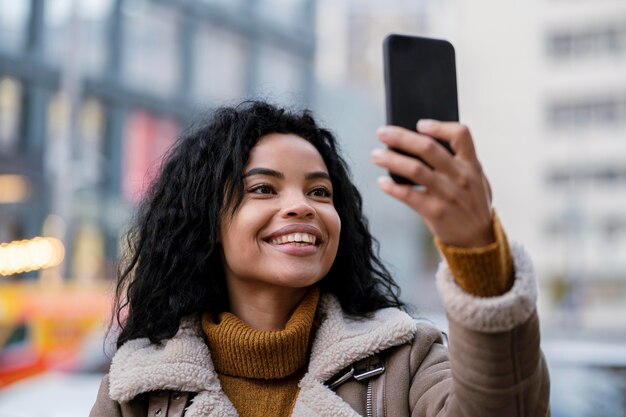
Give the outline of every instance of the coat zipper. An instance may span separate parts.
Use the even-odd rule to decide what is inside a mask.
[[[378,355],[373,356],[359,361],[352,365],[348,368],[344,368],[343,372],[325,382],[333,391],[340,385],[352,378],[358,381],[368,380],[366,395],[366,417],[373,417],[373,378],[385,373],[385,367],[383,359]],[[365,369],[360,369],[362,364],[365,364]],[[384,397],[377,400],[380,401],[384,401]],[[377,361],[372,363],[372,359]],[[355,365],[359,365],[357,370]]]
[[[366,398],[366,407],[367,417],[373,417],[373,408],[372,410],[373,394],[372,379],[371,377],[368,381],[367,391]]]

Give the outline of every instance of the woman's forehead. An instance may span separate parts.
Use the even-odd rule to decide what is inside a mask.
[[[305,139],[293,133],[272,133],[262,137],[251,151],[246,170],[253,167],[269,165],[274,166],[282,166],[294,168],[300,166],[303,168],[328,171],[325,163],[321,155],[314,145]]]

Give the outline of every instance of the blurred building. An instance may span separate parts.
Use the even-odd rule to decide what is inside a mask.
[[[622,2],[547,2],[470,4],[461,0],[457,4],[460,89],[463,119],[473,128],[486,171],[494,185],[496,206],[511,235],[522,241],[533,256],[540,279],[541,292],[540,303],[545,323],[555,329],[623,332],[626,326],[626,169],[626,8]]]
[[[402,290],[402,298],[416,307],[417,314],[430,316],[444,312],[435,291],[434,275],[439,259],[430,234],[419,217],[408,207],[384,194],[376,184],[377,177],[387,173],[371,163],[370,150],[381,146],[375,135],[376,129],[385,123],[385,112],[382,45],[384,37],[391,32],[425,35],[435,18],[430,15],[435,9],[441,11],[446,2],[391,0],[319,0],[317,10],[317,37],[315,105],[316,112],[336,133],[345,150],[357,184],[364,197],[364,204],[373,234],[380,243],[380,253]],[[446,12],[438,18],[447,24],[451,22]]]
[[[580,324],[588,326],[626,329],[626,35],[626,5],[622,2],[600,2],[584,1],[571,4],[547,3],[539,24],[542,29],[540,63],[540,70],[543,75],[541,89],[541,136],[545,150],[542,156],[540,172],[545,209],[541,223],[541,252],[547,255],[541,259],[553,289],[562,292],[555,301],[565,306],[566,315],[580,307]]]
[[[112,277],[121,234],[134,206],[155,174],[159,160],[179,132],[196,114],[218,104],[236,104],[245,97],[262,97],[300,107],[311,103],[312,73],[315,44],[313,22],[314,0],[170,0],[0,0],[0,244],[44,235],[60,238],[65,246],[65,263],[55,274],[80,280]],[[28,274],[13,274],[14,278],[34,276],[36,272]]]
[[[546,325],[561,329],[624,330],[626,321],[626,123],[626,6],[620,2],[474,2],[459,0],[384,1],[319,0],[317,72],[321,83],[351,90],[345,96],[356,97],[352,103],[343,102],[341,114],[330,124],[339,126],[352,158],[367,160],[370,150],[377,145],[370,130],[384,121],[381,43],[386,33],[397,32],[450,39],[456,47],[461,120],[472,128],[481,160],[494,190],[495,206],[510,236],[525,245],[534,259],[541,285],[540,308]],[[421,306],[429,306],[433,291],[428,279],[414,279],[432,269],[433,254],[426,231],[413,217],[379,196],[372,185],[377,172],[355,163],[371,211],[373,228],[378,231],[384,256],[395,266],[406,293],[423,294],[417,297],[405,296]],[[353,109],[361,115],[342,122],[342,117]]]
[[[385,121],[382,72],[382,40],[387,33],[396,32],[451,39],[456,48],[461,120],[472,127],[483,165],[495,191],[495,206],[510,236],[524,243],[535,260],[542,288],[540,303],[545,323],[596,329],[623,329],[626,315],[626,171],[626,89],[626,8],[620,2],[472,2],[460,0],[177,0],[0,0],[0,243],[43,235],[61,238],[66,246],[65,277],[112,277],[120,234],[162,155],[180,129],[200,111],[220,103],[236,103],[244,97],[262,96],[292,106],[313,108],[323,124],[335,130],[365,198],[366,209],[383,255],[404,289],[405,298],[424,311],[439,309],[432,276],[438,256],[422,223],[407,207],[381,195],[374,178],[384,173],[370,164],[369,151],[378,145],[373,131]]]

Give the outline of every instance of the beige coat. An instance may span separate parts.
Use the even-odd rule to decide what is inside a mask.
[[[382,309],[369,319],[356,319],[345,315],[334,296],[323,295],[318,310],[321,322],[313,343],[308,371],[299,383],[300,390],[293,411],[293,416],[366,416],[369,401],[373,416],[408,417],[540,417],[549,416],[549,382],[547,369],[539,348],[539,327],[535,310],[536,288],[531,264],[523,249],[512,244],[516,275],[515,285],[506,295],[490,298],[477,298],[463,292],[455,283],[446,265],[442,264],[437,275],[437,286],[448,315],[450,327],[450,350],[443,345],[441,333],[430,325],[418,323],[398,309]],[[131,340],[120,348],[114,357],[109,375],[104,380],[90,417],[131,417],[148,415],[148,393],[160,393],[156,409],[151,409],[151,415],[171,417],[182,414],[187,397],[174,392],[188,392],[195,396],[184,412],[185,417],[237,416],[236,410],[221,389],[197,317],[184,320],[177,335],[161,346],[155,346],[145,339]],[[383,373],[365,381],[348,380],[333,391],[325,383],[344,369],[378,352],[386,368]]]

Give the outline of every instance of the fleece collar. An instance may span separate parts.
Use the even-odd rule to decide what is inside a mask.
[[[299,383],[300,389],[292,415],[302,417],[326,416],[343,417],[356,417],[360,416],[350,406],[324,383],[341,370],[357,361],[394,346],[410,342],[414,337],[417,330],[417,322],[405,313],[397,309],[389,308],[380,310],[367,319],[350,317],[343,312],[337,299],[330,295],[320,300],[320,309],[324,318],[313,343],[308,372]]]
[[[142,393],[160,390],[190,391],[198,393],[185,414],[190,417],[213,415],[228,416],[237,416],[237,412],[222,390],[207,346],[204,340],[199,317],[190,317],[183,320],[177,335],[159,345],[153,344],[146,338],[132,340],[124,344],[114,356],[109,375],[109,396],[117,402],[127,402]],[[355,416],[354,411],[323,383],[347,366],[376,352],[382,351],[390,347],[406,343],[413,339],[417,326],[412,318],[399,310],[391,308],[379,310],[367,319],[350,317],[343,312],[338,301],[334,296],[326,294],[321,297],[318,311],[322,321],[313,343],[308,372],[300,382],[300,393],[296,401],[293,415],[322,415]]]

